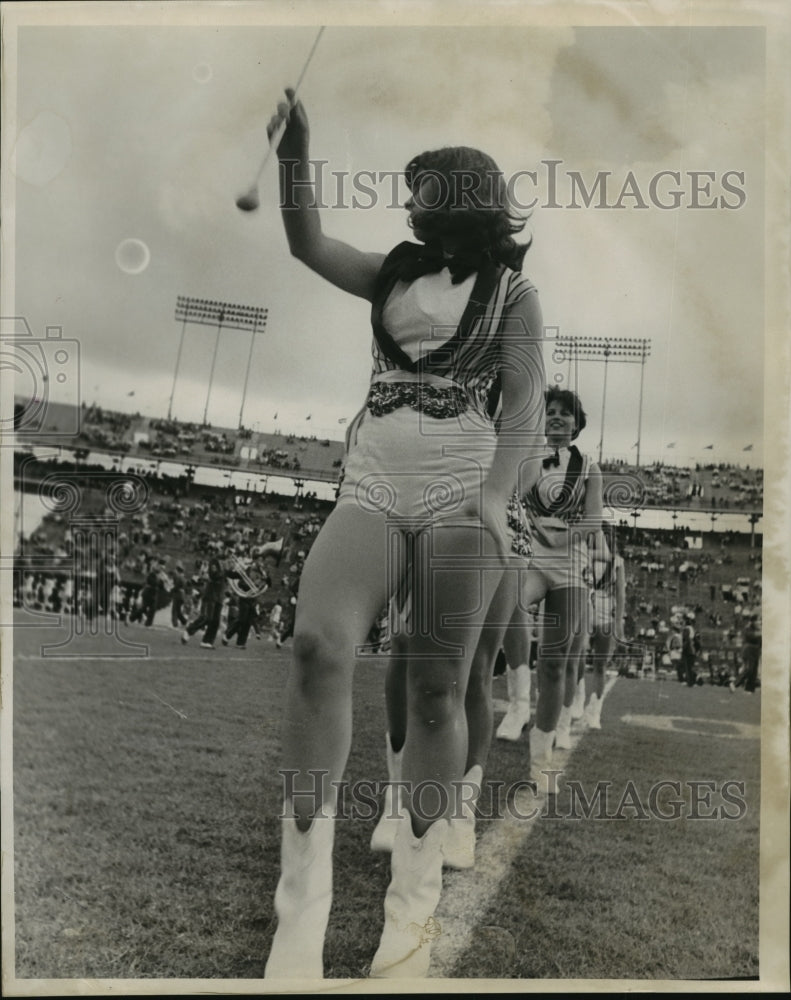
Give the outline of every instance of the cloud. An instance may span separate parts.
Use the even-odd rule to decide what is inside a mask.
[[[731,142],[742,142],[752,107],[753,127],[756,119],[755,101],[763,84],[763,48],[759,30],[750,29],[706,28],[639,28],[616,29],[576,28],[574,44],[560,51],[552,73],[550,110],[552,122],[551,148],[554,154],[565,159],[609,163],[663,162],[676,156],[702,130],[699,140],[705,144],[709,137],[727,128]]]
[[[41,111],[30,124],[23,128],[18,137],[13,152],[12,168],[17,177],[30,184],[40,187],[50,182],[64,169],[72,151],[71,132],[67,123],[61,116],[49,111]]]

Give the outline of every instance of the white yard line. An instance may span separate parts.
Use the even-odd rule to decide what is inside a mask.
[[[538,820],[545,800],[527,792],[516,795],[520,813],[533,818],[517,818],[506,809],[502,818],[489,822],[487,831],[477,839],[475,867],[468,871],[443,873],[445,885],[435,917],[443,931],[433,944],[429,976],[436,978],[452,978],[457,961],[471,948],[476,928],[496,894],[500,884],[508,874],[515,859],[522,851]],[[582,736],[587,729],[571,730],[572,750],[564,751],[555,749],[552,764],[563,770]],[[605,698],[618,677],[607,678],[604,692]],[[528,762],[527,743],[525,739],[525,774]]]

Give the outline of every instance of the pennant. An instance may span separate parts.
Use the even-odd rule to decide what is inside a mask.
[[[307,415],[305,419],[306,421],[310,420],[312,415],[310,414],[308,415]]]
[[[713,444],[706,446],[704,446],[703,450],[713,450]]]
[[[751,443],[743,448],[743,451],[750,451],[753,449],[753,445]]]
[[[673,448],[675,447],[676,443],[677,442],[673,442],[666,445],[666,446],[668,449]]]
[[[345,418],[340,418],[338,421],[339,424],[343,424],[347,423],[347,418],[343,417]]]

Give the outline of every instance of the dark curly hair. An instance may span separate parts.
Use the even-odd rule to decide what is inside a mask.
[[[430,174],[438,180],[440,196],[437,203],[422,207],[444,210],[433,214],[420,224],[433,238],[452,237],[463,245],[483,246],[494,261],[517,271],[521,270],[525,254],[533,239],[519,245],[512,237],[524,229],[528,219],[515,212],[509,203],[505,180],[495,161],[488,155],[474,148],[461,146],[425,152],[414,158],[405,168],[406,182],[414,194],[417,178]]]
[[[572,440],[576,439],[587,424],[586,415],[579,398],[573,391],[561,389],[555,386],[551,386],[545,390],[545,408],[549,406],[551,402],[558,402],[570,413],[574,416],[575,424],[575,430],[572,436]]]

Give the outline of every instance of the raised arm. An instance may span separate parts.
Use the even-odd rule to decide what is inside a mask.
[[[272,117],[267,130],[270,138],[283,120],[287,122],[278,150],[282,218],[291,253],[315,272],[342,290],[370,301],[373,295],[375,280],[384,259],[384,254],[363,252],[342,241],[328,237],[323,233],[315,193],[309,158],[309,128],[306,114],[302,102],[294,100],[294,90],[286,89],[287,102],[279,103],[277,114]]]

